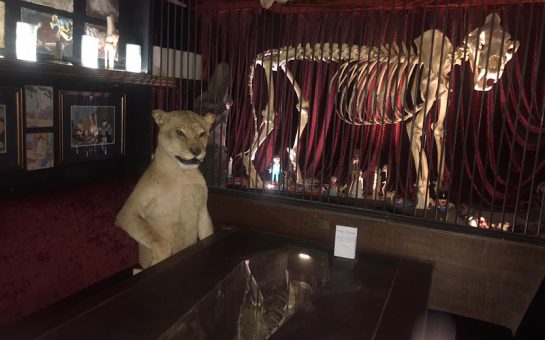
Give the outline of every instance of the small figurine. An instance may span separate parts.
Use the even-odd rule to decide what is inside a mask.
[[[382,166],[380,176],[380,183],[381,185],[379,195],[384,197],[387,194],[386,189],[387,184],[388,180],[388,165],[386,164]]]
[[[296,182],[296,172],[293,163],[290,163],[290,169],[286,171],[284,171],[283,177],[284,177],[283,181],[284,185],[284,189],[288,190],[293,189],[291,190],[295,190]]]
[[[280,157],[276,154],[273,159],[273,161],[272,166],[270,170],[272,174],[272,178],[271,180],[272,184],[276,186],[281,182],[279,181],[281,172]]]
[[[331,176],[330,180],[329,189],[329,195],[332,196],[338,196],[338,185],[337,180],[338,180],[336,176]]]
[[[112,129],[111,125],[108,121],[104,120],[100,124],[98,132],[99,136],[99,140],[100,144],[106,144],[111,143],[112,137]]]
[[[227,179],[228,183],[231,183],[233,179],[232,171],[233,159],[234,158],[230,157],[229,158],[227,173]]]
[[[50,26],[52,30],[57,30],[57,38],[55,52],[55,61],[59,62],[62,61],[64,47],[65,45],[63,41],[68,42],[72,41],[73,37],[73,24],[71,19],[69,19],[55,15],[52,15],[51,19]]]
[[[361,171],[359,169],[359,151],[357,148],[354,152],[351,162],[350,167],[351,176],[350,183],[348,191],[348,197],[357,197],[357,187],[360,186],[359,190],[362,190],[363,183],[363,179],[361,175]],[[361,183],[358,182],[361,177]]]
[[[104,52],[105,54],[105,69],[114,69],[114,63],[117,52],[117,47],[120,36],[115,26],[114,17],[109,15],[107,18],[107,34],[105,40]]]
[[[448,194],[446,190],[441,190],[438,192],[437,199],[437,208],[438,212],[442,213],[446,213],[448,210],[448,198],[447,200]]]

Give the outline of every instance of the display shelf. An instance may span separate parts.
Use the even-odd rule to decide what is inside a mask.
[[[32,62],[9,59],[0,59],[0,73],[11,76],[24,75],[34,75],[39,74],[52,77],[61,78],[69,78],[75,81],[84,80],[114,83],[129,85],[139,85],[169,87],[176,87],[179,80],[172,78],[154,76],[143,73],[135,73],[118,70],[96,69],[70,65],[61,64],[57,64],[50,62]]]

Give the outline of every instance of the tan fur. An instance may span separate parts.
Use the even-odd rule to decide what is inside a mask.
[[[140,179],[130,196],[116,218],[116,223],[140,244],[139,262],[142,267],[146,268],[159,262],[213,233],[213,227],[207,209],[207,190],[204,178],[198,168],[198,164],[204,157],[210,128],[215,118],[213,114],[208,114],[204,117],[189,111],[181,111],[165,112],[161,110],[154,110],[152,115],[160,130],[154,159]]]

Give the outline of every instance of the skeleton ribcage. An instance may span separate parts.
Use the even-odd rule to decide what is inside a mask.
[[[371,48],[364,46],[325,43],[324,44],[289,46],[278,49],[269,50],[259,54],[250,67],[249,80],[249,92],[254,118],[257,122],[253,100],[253,82],[255,65],[260,64],[266,69],[277,71],[280,67],[286,67],[291,60],[304,60],[312,62],[334,62],[339,63],[339,68],[331,80],[331,86],[336,88],[336,113],[346,123],[358,125],[393,124],[411,118],[420,108],[416,103],[420,98],[417,78],[422,76],[421,60],[414,50],[408,50],[404,43],[400,48],[397,44],[385,45]]]
[[[331,85],[337,89],[336,104],[336,114],[344,121],[350,124],[359,125],[392,124],[411,118],[417,108],[416,102],[419,98],[417,94],[418,89],[415,79],[421,76],[421,69],[417,56],[413,54],[410,58],[388,50],[388,46],[383,46],[380,50],[376,48],[372,50],[370,54],[371,58],[343,62],[333,77]]]

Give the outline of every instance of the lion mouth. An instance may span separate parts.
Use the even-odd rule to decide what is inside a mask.
[[[196,165],[200,164],[201,160],[200,160],[196,158],[188,159],[190,160],[182,159],[181,157],[177,156],[174,157],[182,164],[185,165]]]

